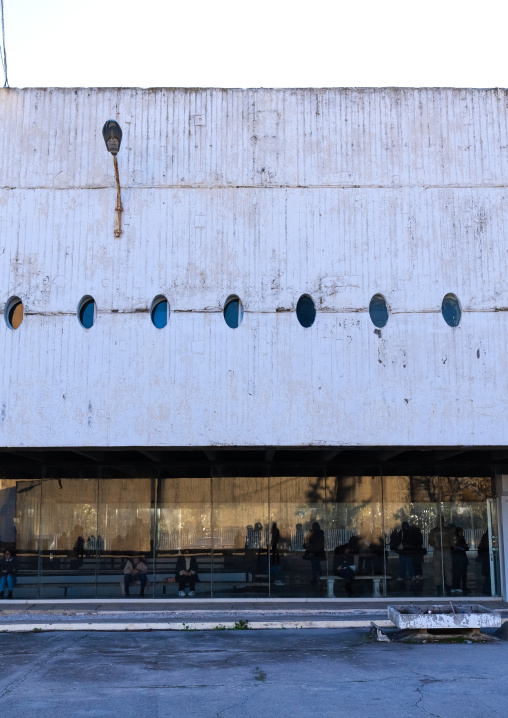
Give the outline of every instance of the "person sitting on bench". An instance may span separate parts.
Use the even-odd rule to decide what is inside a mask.
[[[276,586],[282,586],[286,584],[281,579],[281,567],[279,563],[269,563],[268,553],[268,549],[263,549],[259,548],[256,563],[256,569],[255,576],[269,576],[270,578]],[[274,561],[273,555],[269,557]]]
[[[179,596],[186,596],[186,587],[189,587],[189,591],[188,595],[191,597],[195,597],[195,584],[199,581],[198,572],[198,564],[196,558],[190,555],[189,549],[184,549],[183,554],[178,557],[176,564],[175,577],[179,584]]]
[[[147,577],[148,569],[146,564],[141,557],[134,557],[132,560],[128,559],[124,568],[124,580],[125,596],[130,597],[129,587],[131,583],[139,581],[141,585],[140,597],[144,597],[145,588],[147,585]]]
[[[0,598],[4,598],[4,590],[7,583],[8,593],[7,598],[12,598],[12,592],[14,584],[16,580],[16,575],[18,570],[17,563],[17,559],[13,556],[9,550],[5,550],[4,557],[0,561]]]
[[[345,544],[336,547],[334,551],[333,568],[334,574],[345,579],[345,589],[349,597],[352,596],[353,590],[352,583],[353,585],[355,566],[354,557],[349,544]]]

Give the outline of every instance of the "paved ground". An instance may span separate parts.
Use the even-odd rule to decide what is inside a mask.
[[[334,717],[417,718],[506,718],[508,702],[508,641],[491,644],[415,645],[372,642],[365,629],[319,630],[98,633],[74,632],[1,634],[0,715],[8,717],[39,718],[135,718],[195,717],[204,718],[287,718]]]

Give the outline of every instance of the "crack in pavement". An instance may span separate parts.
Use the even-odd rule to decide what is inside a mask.
[[[219,709],[219,710],[216,714],[216,718],[224,718],[223,713],[229,711],[234,708],[236,709],[237,708],[244,705],[248,700],[252,698],[250,691],[247,696],[246,696],[244,700],[238,703],[235,703],[227,707]]]
[[[433,713],[427,710],[424,706],[419,704],[423,701],[424,696],[423,694],[422,687],[425,683],[422,683],[422,686],[416,688],[416,692],[420,694],[420,698],[418,700],[414,705],[419,708],[423,710],[427,715],[432,716],[435,718],[440,718],[442,717],[437,714]]]
[[[45,655],[38,660],[35,667],[31,666],[30,669],[19,675],[4,687],[4,688],[0,693],[0,699],[9,693],[18,685],[28,678],[41,670],[47,665],[48,660],[53,658],[69,650],[72,646],[65,646],[62,648],[51,652]],[[79,641],[83,640],[88,634],[76,637],[72,643],[74,646]]]

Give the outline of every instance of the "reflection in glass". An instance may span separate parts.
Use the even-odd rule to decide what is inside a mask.
[[[326,481],[324,477],[291,477],[270,477],[270,536],[265,539],[271,543],[271,529],[276,522],[278,533],[277,550],[278,556],[273,560],[281,565],[281,580],[285,585],[272,590],[271,595],[313,597],[325,596],[328,568],[328,557],[326,546],[327,519],[326,514]]]
[[[153,558],[151,548],[152,524],[151,495],[152,483],[150,479],[103,479],[99,480],[97,530],[104,548],[97,556],[97,596],[118,596],[120,590],[125,594],[125,583],[119,586],[122,577],[128,572],[135,579],[129,593],[135,596],[141,593],[143,586],[136,574],[136,567],[129,568],[128,561],[132,563],[134,558],[142,559],[147,568],[148,574],[147,591],[151,590],[151,575],[153,571]]]
[[[118,597],[126,590],[125,575],[131,597],[140,595],[143,589],[137,558],[143,562],[146,579],[145,594],[173,599],[187,596],[250,597],[412,597],[500,595],[500,586],[496,504],[489,477],[394,476],[242,476],[227,466],[216,467],[214,478],[111,479],[73,478],[0,479],[0,549],[13,551],[20,568],[13,598]],[[198,579],[180,584],[181,571],[197,574]]]
[[[333,552],[333,574],[345,581],[335,581],[334,587],[335,595],[376,596],[384,595],[387,580],[385,561],[385,537],[382,506],[382,485],[380,477],[362,476],[352,477],[328,477],[328,545]],[[329,585],[328,596],[332,596]]]
[[[40,538],[41,560],[41,596],[46,598],[77,597],[95,597],[96,552],[90,546],[91,537],[97,536],[97,479],[61,479],[47,479],[42,482],[42,500],[44,509],[41,513],[41,531]]]
[[[454,294],[448,294],[443,298],[442,305],[442,315],[448,325],[452,327],[457,327],[460,322],[461,316],[461,311],[458,299]]]
[[[211,513],[211,482],[209,478],[190,478],[167,478],[158,480],[155,594],[172,598],[183,598],[193,590],[198,597],[211,597],[213,569],[211,555],[213,540]],[[198,577],[195,582],[188,581],[181,587],[180,580],[182,571],[186,572],[195,571]],[[188,566],[177,565],[180,558],[187,550],[194,566]]]
[[[256,476],[213,476],[212,490],[213,494],[212,523],[214,528],[213,545],[213,567],[214,573],[213,596],[232,596],[243,592],[251,596],[256,595],[265,596],[269,595],[269,587],[275,578],[271,571],[270,540],[268,505],[268,478]]]
[[[13,589],[13,599],[39,597],[39,540],[40,532],[41,480],[25,480],[0,479],[0,542],[2,553],[7,549],[16,557],[18,571],[15,585]]]

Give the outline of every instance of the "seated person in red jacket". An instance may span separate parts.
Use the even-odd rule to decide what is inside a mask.
[[[185,590],[188,585],[189,588],[189,596],[195,596],[195,584],[199,581],[198,572],[198,566],[196,558],[190,555],[189,549],[185,549],[182,555],[179,556],[177,560],[175,572],[175,578],[179,585],[179,596],[185,596],[186,594]]]

